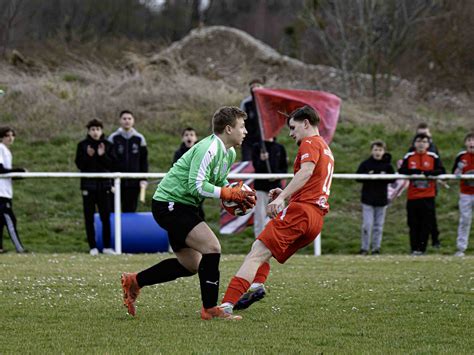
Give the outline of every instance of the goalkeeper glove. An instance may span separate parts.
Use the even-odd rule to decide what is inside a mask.
[[[222,187],[221,190],[220,198],[225,201],[230,201],[243,204],[248,207],[252,207],[254,205],[255,197],[255,191],[246,191],[242,189],[243,182],[241,181],[236,185],[231,187],[229,186]]]

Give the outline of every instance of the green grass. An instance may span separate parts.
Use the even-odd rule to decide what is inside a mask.
[[[14,209],[18,219],[19,232],[25,245],[29,250],[39,252],[63,252],[86,251],[87,247],[83,223],[81,198],[78,179],[23,179],[15,182]],[[331,212],[326,216],[322,240],[323,253],[358,253],[360,245],[360,226],[361,218],[360,195],[360,184],[352,181],[334,179],[330,198]],[[412,133],[404,130],[389,129],[379,124],[357,124],[342,121],[338,126],[331,148],[336,158],[336,173],[354,173],[360,162],[368,157],[370,141],[378,138],[386,141],[395,161],[403,157],[411,141]],[[76,143],[83,138],[84,132],[78,131],[75,135],[66,134],[53,137],[48,141],[27,141],[20,135],[12,148],[15,165],[25,167],[32,171],[77,171],[74,162]],[[159,129],[159,121],[146,121],[142,131],[145,135],[149,146],[150,172],[164,172],[169,169],[174,150],[180,145],[179,130],[171,128],[186,125],[195,120],[201,137],[208,131],[207,122],[190,113],[189,121],[183,118],[175,122],[168,122],[165,131]],[[429,253],[450,254],[454,252],[458,218],[458,187],[456,182],[450,182],[451,189],[441,188],[437,199],[438,217],[443,247],[441,251],[429,250]],[[383,253],[407,253],[409,248],[405,206],[406,198],[404,194],[388,209],[382,247]],[[465,131],[462,127],[446,131],[434,131],[433,135],[447,170],[451,169],[456,154],[462,147],[462,142]],[[232,236],[220,236],[224,253],[247,253],[254,238],[252,229],[248,228],[245,232]],[[219,202],[209,200],[204,204],[210,226],[218,234]],[[287,147],[291,168],[297,147],[284,130],[278,140]],[[152,180],[147,193],[147,204],[139,206],[140,211],[150,211],[149,203],[157,182]],[[12,249],[11,243],[5,239],[4,246],[8,249]],[[312,245],[301,252],[312,253]],[[472,252],[472,245],[467,253]]]
[[[214,320],[209,322],[200,321],[198,312],[200,308],[199,284],[196,276],[144,289],[138,301],[138,317],[130,318],[121,303],[120,273],[124,271],[138,271],[163,259],[166,255],[128,255],[94,258],[84,254],[38,254],[20,255],[9,253],[0,256],[0,298],[2,325],[0,340],[3,353],[271,353],[313,354],[318,353],[471,353],[474,346],[472,331],[474,301],[472,283],[473,257],[459,258],[440,256],[415,257],[386,255],[378,257],[328,256],[319,257],[296,256],[283,266],[272,261],[272,270],[267,284],[269,292],[266,298],[240,314],[245,318],[239,322]],[[221,262],[221,294],[242,261],[243,256],[226,255]]]

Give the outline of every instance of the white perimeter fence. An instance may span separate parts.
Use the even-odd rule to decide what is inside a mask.
[[[0,178],[11,178],[15,177],[28,178],[109,178],[114,179],[114,200],[115,248],[117,255],[122,253],[121,211],[121,200],[120,191],[121,179],[162,179],[167,173],[80,173],[58,172],[28,172],[26,173],[10,173],[1,175]],[[384,180],[401,179],[412,180],[416,179],[441,180],[474,180],[474,175],[458,175],[446,174],[433,177],[427,177],[423,175],[380,174],[333,174],[333,179],[350,180],[360,179],[367,180]],[[293,174],[242,174],[229,174],[228,179],[238,179],[242,180],[255,179],[288,179],[293,178]],[[315,255],[321,255],[321,239],[319,236],[315,242]]]

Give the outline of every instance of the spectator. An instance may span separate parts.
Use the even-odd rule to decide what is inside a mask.
[[[467,248],[472,219],[472,212],[474,205],[474,180],[461,180],[460,185],[459,207],[460,215],[457,239],[457,249],[456,256],[464,256],[464,253]],[[453,173],[458,175],[465,174],[474,174],[474,132],[467,134],[464,141],[467,150],[461,151],[457,156],[452,171]]]
[[[18,253],[24,253],[25,249],[22,244],[17,229],[17,221],[12,206],[13,191],[11,178],[1,178],[0,183],[0,253],[4,253],[3,244],[3,232],[4,226],[6,226],[11,239]],[[26,172],[26,170],[22,168],[18,168],[12,169],[12,155],[9,147],[13,144],[16,135],[14,130],[9,127],[0,127],[0,137],[1,141],[0,146],[0,173],[2,174],[14,172]]]
[[[182,132],[181,136],[182,142],[178,150],[175,151],[173,160],[173,164],[177,162],[197,141],[197,135],[195,130],[191,127],[186,127]],[[198,213],[201,218],[205,221],[205,215],[203,207],[203,201],[201,201],[198,206]]]
[[[101,178],[81,178],[81,183],[80,187],[82,191],[84,215],[87,239],[90,249],[90,255],[95,256],[99,253],[96,245],[94,223],[94,214],[97,206],[103,228],[103,242],[104,246],[103,253],[112,255],[116,253],[111,247],[111,227],[110,223],[111,203],[111,194],[112,180]],[[84,173],[99,172],[103,173],[113,171],[115,161],[114,154],[111,143],[107,141],[103,133],[103,123],[97,119],[93,119],[87,123],[87,137],[77,145],[75,163],[79,170]]]
[[[255,173],[287,173],[288,167],[287,155],[284,146],[278,143],[272,138],[265,141],[265,145],[266,151],[262,151],[260,142],[253,145],[252,158],[253,165],[255,169]],[[268,194],[271,189],[282,188],[281,179],[262,180],[258,179],[254,183],[254,187],[256,191],[257,201],[254,212],[254,234],[256,238],[264,228],[269,219],[266,214],[266,207],[269,202]],[[268,171],[268,164],[271,170],[272,171]]]
[[[247,113],[246,128],[248,133],[243,142],[241,151],[242,155],[241,161],[248,161],[252,160],[252,152],[254,144],[261,141],[261,133],[260,131],[258,114],[255,102],[254,103],[253,89],[257,88],[262,87],[265,82],[265,78],[261,79],[254,79],[250,81],[249,85],[250,91],[250,95],[243,100],[240,105],[240,109]]]
[[[415,134],[426,134],[429,138],[429,143],[428,152],[432,152],[439,156],[440,156],[437,148],[432,139],[432,136],[428,124],[422,121],[417,127]],[[432,246],[438,249],[442,246],[439,239],[439,231],[437,223],[436,212],[430,232],[432,242]],[[412,144],[410,148],[409,147],[409,152],[415,151],[414,142],[415,144],[415,138],[413,138]],[[437,187],[438,189],[437,183],[435,186],[437,193]]]
[[[430,129],[427,123],[423,122],[417,125],[415,136],[412,141],[412,143],[408,151],[411,152],[416,150],[415,145],[415,139],[416,135],[420,134],[424,134],[428,136],[429,138],[429,146],[427,150],[427,151],[432,152],[440,156],[440,155],[437,148],[432,139],[432,135],[430,131]]]
[[[386,209],[388,204],[387,191],[387,185],[396,180],[356,180],[363,183],[361,197],[363,218],[361,236],[361,244],[360,255],[367,255],[369,250],[371,236],[372,234],[371,254],[380,254],[381,245]],[[386,152],[386,145],[382,140],[377,140],[371,143],[371,156],[360,164],[356,174],[393,174],[394,170],[391,163],[391,155]]]
[[[436,217],[435,212],[436,181],[432,180],[424,180],[410,180],[407,197],[407,220],[410,233],[410,242],[412,255],[421,255],[425,253],[429,235]],[[445,170],[438,155],[432,152],[428,152],[430,141],[428,135],[421,133],[415,136],[415,151],[407,153],[399,170],[400,174],[434,176],[444,174]]]
[[[181,138],[182,142],[179,148],[175,151],[173,159],[173,164],[193,146],[197,141],[197,135],[195,130],[191,127],[187,127],[182,131]]]
[[[117,170],[121,172],[126,172],[135,173],[140,172],[144,173],[148,172],[148,154],[146,141],[143,135],[139,133],[133,128],[135,120],[132,112],[125,110],[120,113],[120,128],[109,136],[108,140],[113,144],[114,151],[117,158]],[[122,212],[135,212],[137,209],[138,199],[140,192],[140,188],[145,189],[147,185],[147,180],[129,179],[121,179],[121,202]]]

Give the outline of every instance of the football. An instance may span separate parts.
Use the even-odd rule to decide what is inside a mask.
[[[250,208],[245,209],[240,203],[238,203],[230,201],[222,201],[222,207],[230,214],[236,216],[243,216],[248,214],[252,212],[255,206],[256,202],[256,198],[252,196],[253,202],[253,206]],[[253,190],[248,186],[249,185],[244,184],[242,186],[242,190],[251,191]],[[238,182],[234,182],[229,185],[230,187],[234,186],[238,184]]]

